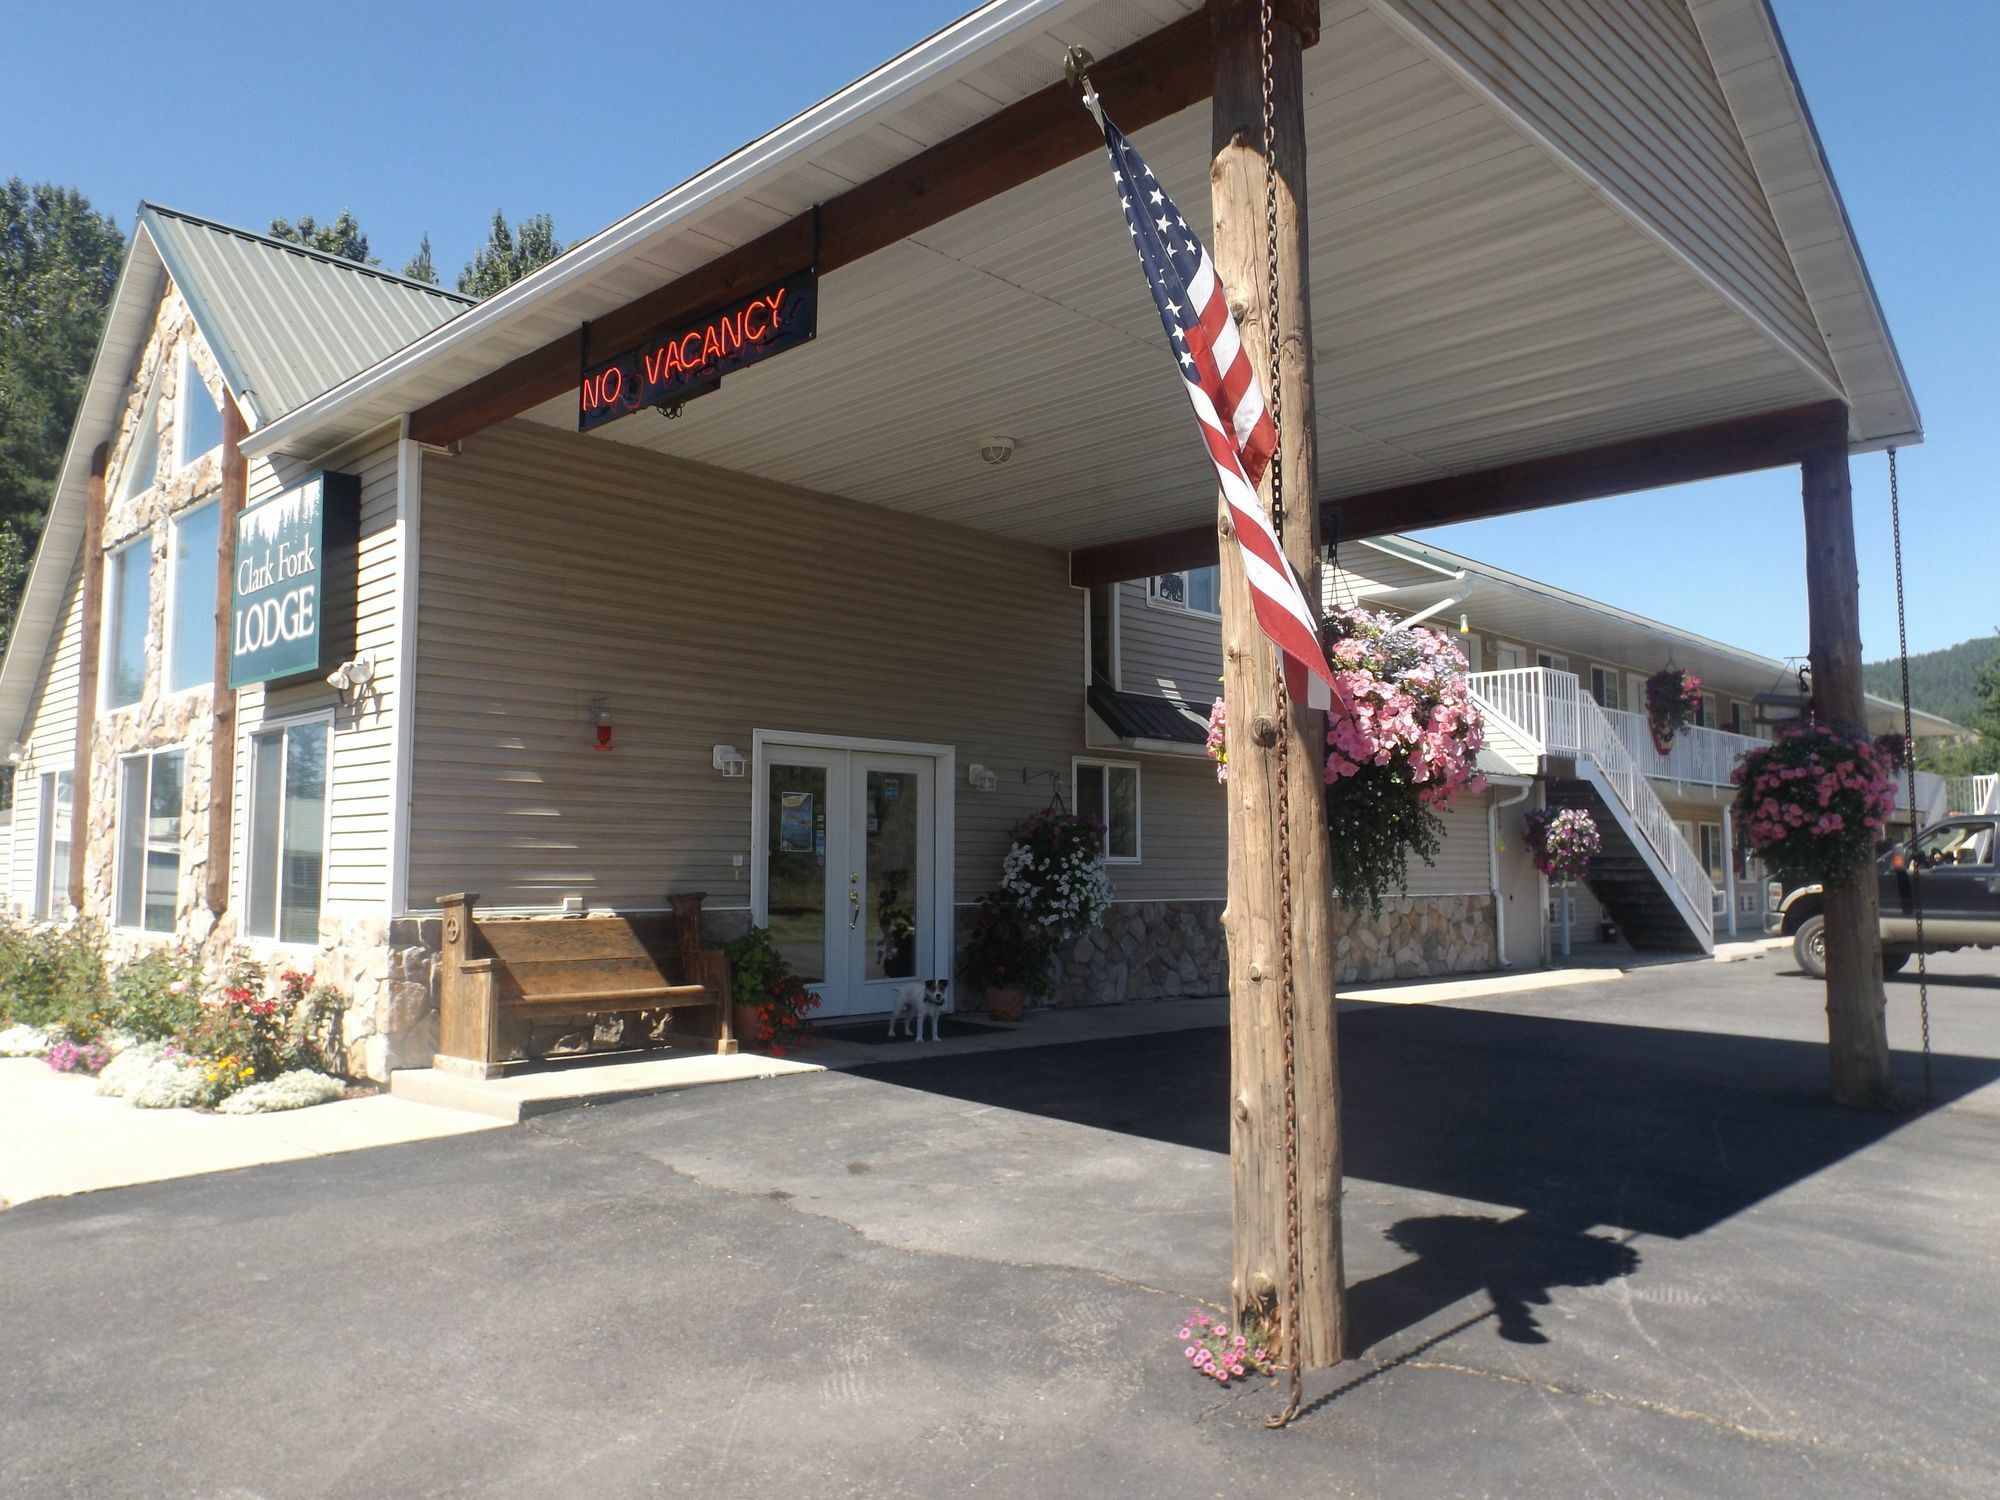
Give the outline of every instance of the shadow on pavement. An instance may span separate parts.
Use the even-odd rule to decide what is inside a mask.
[[[1493,1297],[1504,1336],[1529,1343],[1543,1339],[1533,1313],[1553,1287],[1604,1284],[1636,1269],[1639,1255],[1622,1241],[1635,1233],[1680,1238],[1699,1233],[1899,1129],[1911,1117],[1848,1112],[1826,1102],[1826,1046],[1817,1043],[1441,1007],[1355,1007],[1343,1013],[1341,1031],[1345,1161],[1350,1177],[1517,1211],[1511,1215],[1445,1214],[1401,1220],[1386,1233],[1412,1260],[1349,1289],[1356,1349],[1369,1346],[1484,1288]],[[860,1077],[1211,1152],[1227,1153],[1228,1031],[1220,1027],[1163,1034],[891,1063],[860,1070]],[[2000,1059],[1941,1054],[1934,1061],[1939,1104],[2000,1078]],[[1920,1088],[1917,1058],[1897,1053],[1897,1073],[1913,1096]]]

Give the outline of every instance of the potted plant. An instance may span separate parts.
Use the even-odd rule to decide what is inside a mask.
[[[793,975],[766,927],[753,927],[724,946],[730,962],[733,1030],[740,1042],[764,1048],[781,1056],[792,1046],[809,1044],[816,1036],[809,1016],[820,1005],[820,997]]]
[[[1656,751],[1663,756],[1669,753],[1677,734],[1696,720],[1703,702],[1700,679],[1691,672],[1669,665],[1654,673],[1646,680],[1645,695],[1649,731]]]
[[[1028,993],[1046,989],[1048,948],[1016,901],[995,892],[982,897],[972,913],[960,966],[965,979],[983,991],[989,1016],[996,1021],[1019,1022],[1022,1018]]]

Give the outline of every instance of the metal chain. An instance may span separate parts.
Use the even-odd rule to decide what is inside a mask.
[[[1918,811],[1906,617],[1897,450],[1887,449],[1903,710],[1906,802],[1911,816],[1913,841],[1917,831]],[[1927,1108],[1934,1106],[1933,1073],[1921,871],[1913,845],[1909,867],[1915,928],[1919,984],[1919,1003],[1925,1103]]]
[[[1285,1427],[1297,1416],[1302,1400],[1300,1218],[1298,1179],[1298,1130],[1296,1084],[1296,1038],[1292,869],[1290,849],[1290,746],[1292,711],[1282,654],[1275,654],[1277,727],[1276,782],[1280,1024],[1283,1079],[1282,1099],[1285,1209],[1285,1288],[1280,1307],[1281,1331],[1288,1375],[1288,1400],[1284,1409],[1267,1420],[1267,1427]],[[1276,440],[1270,462],[1272,526],[1282,553],[1286,541],[1283,479],[1278,197],[1275,164],[1275,129],[1273,7],[1270,0],[1260,4],[1260,46],[1266,222],[1266,270],[1265,327],[1269,368],[1265,394]]]

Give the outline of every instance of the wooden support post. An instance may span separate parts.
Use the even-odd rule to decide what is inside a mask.
[[[1297,1149],[1301,1293],[1296,1315],[1303,1366],[1322,1368],[1344,1357],[1344,1318],[1340,1218],[1341,1170],[1330,871],[1323,797],[1324,717],[1300,707],[1278,722],[1274,654],[1258,626],[1225,509],[1219,508],[1226,702],[1229,706],[1229,867],[1226,927],[1230,957],[1232,1187],[1235,1237],[1232,1289],[1238,1313],[1268,1313],[1286,1292],[1288,1214],[1283,1131],[1276,745],[1287,739],[1290,786],[1289,846],[1296,1015]],[[1317,37],[1317,0],[1290,0],[1277,6],[1272,42],[1280,272],[1281,436],[1287,551],[1313,596],[1318,592],[1316,474],[1301,49]],[[1239,0],[1210,0],[1213,41],[1213,257],[1260,382],[1268,382],[1266,207],[1258,6]]]
[[[232,829],[236,727],[236,692],[229,687],[234,559],[233,547],[237,520],[245,504],[247,492],[247,462],[240,448],[248,426],[231,392],[225,391],[222,404],[221,490],[218,505],[218,568],[211,722],[211,766],[208,823],[208,854],[204,898],[208,910],[219,917],[228,905],[233,848]]]
[[[101,654],[104,561],[103,536],[106,518],[106,483],[109,443],[100,443],[93,452],[88,477],[82,560],[80,656],[78,674],[75,741],[72,765],[71,820],[71,852],[67,897],[74,910],[84,912],[87,889],[92,751]],[[43,808],[39,815],[47,820],[51,810]]]
[[[1809,618],[1809,645],[1815,713],[1823,723],[1854,735],[1866,731],[1861,669],[1858,568],[1853,524],[1848,456],[1844,444],[1810,449],[1801,464]],[[1892,1095],[1882,976],[1877,875],[1870,863],[1825,886],[1826,988],[1832,1098],[1838,1103],[1861,1108],[1887,1108]]]

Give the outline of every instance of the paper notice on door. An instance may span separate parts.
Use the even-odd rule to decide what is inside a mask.
[[[814,853],[815,795],[810,792],[782,792],[780,802],[777,847],[780,853]]]

